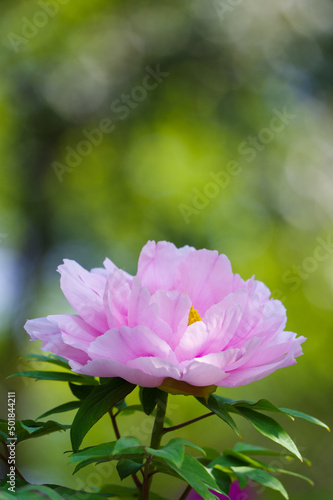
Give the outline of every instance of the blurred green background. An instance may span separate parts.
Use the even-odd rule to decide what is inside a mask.
[[[308,337],[302,358],[294,365],[252,385],[218,392],[229,397],[250,399],[269,398],[274,404],[306,411],[332,425],[332,324],[333,252],[332,105],[333,3],[328,0],[283,0],[279,2],[230,0],[142,1],[106,1],[82,2],[78,0],[1,1],[0,169],[0,353],[1,373],[0,394],[5,418],[6,390],[17,390],[17,418],[34,418],[53,406],[72,399],[68,389],[62,384],[4,379],[10,373],[27,366],[17,355],[39,351],[39,343],[30,344],[23,328],[25,319],[72,311],[61,293],[56,268],[64,258],[75,259],[87,268],[98,267],[106,255],[128,272],[135,273],[139,251],[149,238],[214,249],[229,256],[235,272],[264,281],[288,309],[288,329]],[[97,473],[93,465],[73,477],[65,451],[70,449],[68,433],[45,437],[22,444],[18,462],[29,481],[65,484],[74,488],[117,482],[117,473],[111,465]],[[332,499],[332,440],[325,430],[304,423],[282,422],[295,439],[302,453],[314,463],[310,470],[295,463],[292,468],[314,478],[315,489],[296,479],[284,480],[293,500]],[[202,445],[232,446],[237,438],[220,421],[208,426],[205,420],[181,433]],[[171,397],[169,413],[175,424],[201,414],[200,406],[186,397]],[[151,418],[134,415],[120,423],[121,431],[146,440],[151,428]],[[114,439],[106,417],[87,436],[83,445]],[[182,488],[181,484],[158,480],[155,487],[173,498]],[[239,422],[245,442],[269,445],[243,422]],[[258,498],[270,500],[279,496],[266,490]],[[71,413],[58,418],[68,424]]]

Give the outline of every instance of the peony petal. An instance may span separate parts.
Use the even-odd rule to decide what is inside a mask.
[[[179,362],[193,359],[200,355],[207,341],[208,337],[208,333],[206,325],[203,321],[198,321],[188,326],[178,345],[175,349],[175,353]]]
[[[28,320],[24,327],[30,336],[32,340],[42,340],[42,345],[41,349],[44,351],[49,351],[62,357],[68,360],[74,360],[80,363],[86,363],[89,358],[87,354],[81,350],[75,348],[65,343],[62,337],[62,333],[59,328],[56,322],[51,321],[47,318],[40,318],[32,320]]]
[[[218,385],[217,383],[219,383],[227,377],[227,375],[224,371],[217,367],[208,363],[205,363],[198,360],[193,360],[187,367],[183,369],[183,374],[181,380],[195,386],[199,386]]]
[[[82,366],[72,363],[72,369],[79,373],[101,377],[120,377],[131,383],[145,387],[156,387],[162,384],[165,377],[147,373],[138,368],[132,368],[128,366],[109,359],[97,359],[89,361],[86,365]]]
[[[230,262],[225,255],[219,255],[217,251],[212,251],[203,249],[191,252],[182,263],[178,270],[175,288],[179,291],[188,293],[194,307],[202,318],[208,308],[222,300],[226,295],[232,291],[233,281],[233,276]]]
[[[119,331],[114,329],[107,332],[96,339],[90,346],[88,350],[88,354],[92,359],[103,358],[107,358],[126,363],[130,360],[141,357],[159,357],[166,360],[178,363],[175,355],[169,345],[157,335],[148,328],[143,326],[139,326],[132,328],[122,326]]]
[[[77,315],[50,315],[46,317],[51,323],[55,324],[60,331],[64,342],[66,344],[86,352],[91,342],[92,342],[101,334],[89,325]]]
[[[160,318],[170,326],[171,336],[167,340],[172,349],[175,349],[188,326],[188,318],[191,307],[191,301],[187,294],[180,294],[176,291],[172,291],[158,290],[151,298],[151,303],[157,303]]]
[[[120,326],[128,324],[128,305],[131,292],[131,283],[126,273],[116,268],[115,268],[107,278],[107,283],[104,294],[104,306],[109,328],[119,328]]]
[[[194,248],[187,246],[178,249],[174,244],[163,241],[157,243],[154,241],[149,241],[142,249],[139,259],[137,276],[141,278],[142,285],[148,288],[151,293],[154,293],[156,290],[161,289],[170,290],[175,288],[174,282],[178,266],[183,262],[185,258],[189,253],[194,252]]]
[[[141,280],[136,277],[133,281],[133,285],[131,293],[129,297],[128,306],[128,327],[134,327],[138,325],[142,325],[146,326],[156,333],[160,338],[168,341],[172,335],[171,327],[164,321],[160,317],[158,304],[152,300],[151,292],[145,287],[141,287]]]
[[[74,261],[65,259],[64,264],[58,267],[61,277],[61,287],[64,294],[68,301],[79,315],[90,325],[101,332],[108,330],[108,325],[103,303],[103,299],[106,282],[106,277],[99,273],[87,271]]]

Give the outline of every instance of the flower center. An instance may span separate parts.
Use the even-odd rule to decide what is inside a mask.
[[[188,326],[198,321],[201,321],[201,318],[197,310],[192,307],[194,306],[192,306],[189,312],[188,325]]]

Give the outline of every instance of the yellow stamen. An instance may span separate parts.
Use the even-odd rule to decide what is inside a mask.
[[[188,325],[190,325],[198,321],[201,321],[201,318],[197,310],[192,307],[194,306],[192,306],[189,312]]]

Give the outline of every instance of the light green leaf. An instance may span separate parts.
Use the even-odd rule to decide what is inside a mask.
[[[330,432],[330,428],[323,422],[316,418],[302,412],[290,409],[284,408],[280,408],[283,412],[290,415],[290,416],[304,419],[314,424],[325,428],[326,429]]]

